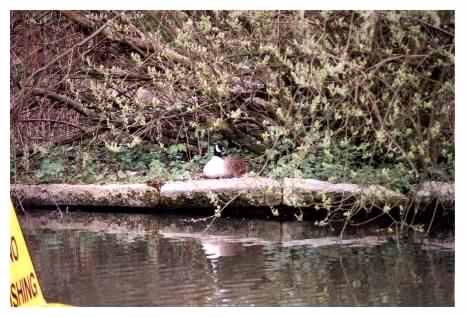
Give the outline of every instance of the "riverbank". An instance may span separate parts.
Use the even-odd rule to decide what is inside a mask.
[[[11,186],[11,196],[20,208],[37,207],[69,208],[80,207],[91,207],[95,209],[122,208],[142,208],[144,212],[157,213],[169,210],[175,211],[194,210],[219,216],[233,212],[236,216],[249,217],[259,214],[266,215],[279,219],[313,220],[322,225],[337,221],[364,221],[372,219],[387,218],[392,221],[400,221],[412,225],[421,225],[426,230],[438,222],[454,228],[454,209],[455,199],[454,184],[435,182],[422,183],[408,194],[402,194],[377,185],[336,184],[312,179],[286,178],[279,180],[261,177],[243,177],[227,179],[176,181],[163,183],[155,182],[144,184],[116,184],[92,185],[48,184],[34,185],[16,184]]]

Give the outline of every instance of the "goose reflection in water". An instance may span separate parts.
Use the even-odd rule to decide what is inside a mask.
[[[220,257],[234,256],[240,254],[245,248],[239,243],[235,242],[229,242],[221,239],[215,238],[210,238],[212,239],[201,240],[201,244],[204,251],[208,259],[216,259]]]

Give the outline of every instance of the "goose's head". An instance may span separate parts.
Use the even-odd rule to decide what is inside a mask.
[[[224,157],[225,153],[225,149],[223,145],[217,143],[216,145],[215,143],[214,151],[214,155],[220,157]]]

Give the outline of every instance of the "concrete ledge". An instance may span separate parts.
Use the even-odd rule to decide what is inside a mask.
[[[11,196],[21,201],[22,205],[27,206],[52,206],[56,205],[81,206],[92,206],[103,207],[107,206],[114,207],[157,207],[160,201],[160,197],[157,190],[144,184],[114,184],[96,185],[92,184],[88,185],[54,184],[32,185],[23,185],[17,184],[11,186]]]
[[[285,178],[283,182],[283,202],[285,206],[302,207],[310,207],[318,204],[340,200],[351,199],[353,202],[355,197],[359,196],[362,190],[358,185],[350,184],[333,184],[328,182],[310,179]]]
[[[427,182],[420,184],[415,193],[417,201],[422,202],[428,202],[434,199],[438,199],[442,202],[447,203],[454,203],[455,199],[455,191],[454,184],[440,182],[430,181],[432,182]]]
[[[207,208],[224,204],[231,201],[231,206],[252,207],[273,207],[277,206],[300,207],[315,207],[329,209],[345,206],[354,206],[367,209],[374,207],[382,209],[386,206],[390,208],[398,207],[412,200],[420,205],[424,205],[436,200],[440,200],[450,206],[454,206],[454,184],[431,182],[421,184],[416,191],[407,196],[377,185],[366,186],[351,184],[337,184],[311,179],[286,178],[281,181],[262,177],[240,177],[242,178],[197,180],[168,182],[157,188],[142,184],[73,185],[67,184],[54,184],[28,185],[16,184],[11,186],[11,196],[25,206],[52,206],[56,205],[118,207],[171,208]]]
[[[162,186],[160,191],[161,205],[164,207],[208,207],[216,204],[213,201],[217,199],[221,202],[225,203],[232,199],[232,206],[252,206],[256,207],[267,206],[274,206],[282,204],[282,186],[280,182],[269,178],[257,177],[243,177],[239,178],[202,180],[180,181],[167,183]]]

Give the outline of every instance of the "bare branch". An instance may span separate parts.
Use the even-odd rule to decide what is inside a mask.
[[[81,104],[65,96],[61,95],[49,90],[40,88],[32,88],[31,92],[36,95],[42,95],[47,97],[64,103],[70,106],[71,108],[84,115],[87,116],[89,115],[84,106]]]
[[[26,119],[18,121],[20,122],[49,122],[61,124],[70,126],[85,132],[86,130],[81,127],[71,123],[58,120],[49,119],[43,118],[39,118],[35,119]]]
[[[105,29],[110,23],[113,19],[111,19],[102,25],[102,26],[89,36],[73,46],[61,54],[54,58],[54,59],[44,66],[40,68],[31,74],[26,81],[26,86],[33,80],[35,76],[42,72],[73,51],[75,49],[78,47],[83,45],[95,37]]]

